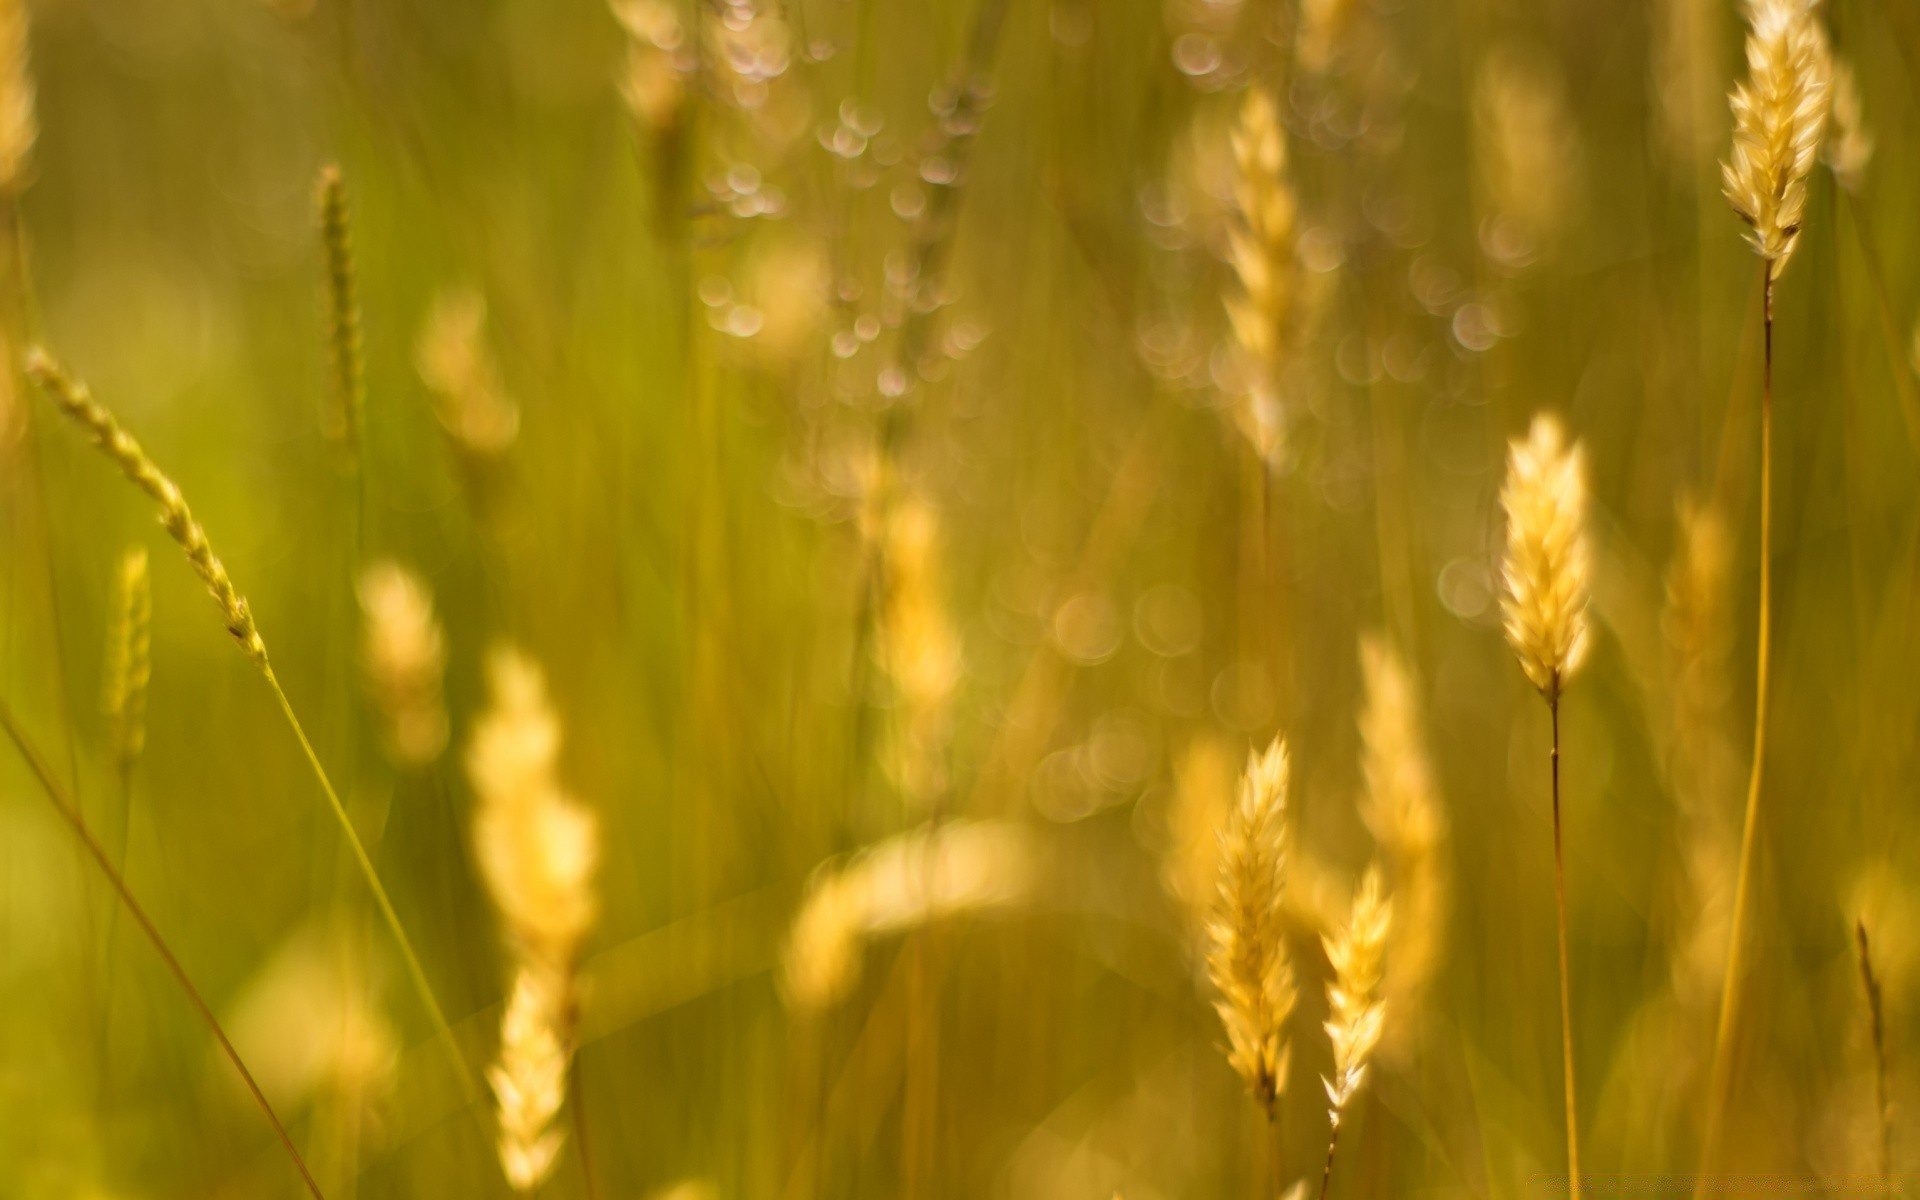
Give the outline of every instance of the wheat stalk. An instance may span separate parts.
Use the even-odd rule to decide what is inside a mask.
[[[161,525],[177,543],[225,618],[227,630],[268,683],[312,770],[382,916],[406,964],[414,988],[434,1024],[464,1089],[472,1096],[471,1076],[416,954],[372,862],[269,661],[267,650],[245,598],[239,593],[179,489],[85,387],[39,347],[28,353],[25,370],[63,413],[88,432],[111,461],[158,506]]]
[[[1511,442],[1507,477],[1501,498],[1509,520],[1502,603],[1507,637],[1523,669],[1549,706],[1551,726],[1550,750],[1556,913],[1568,1165],[1571,1200],[1578,1200],[1581,1192],[1578,1146],[1560,785],[1560,697],[1565,683],[1583,662],[1590,641],[1587,620],[1589,557],[1585,529],[1586,493],[1583,450],[1577,442],[1569,448],[1557,419],[1543,413],[1534,418],[1527,438]]]
[[[1363,1083],[1369,1063],[1382,1035],[1386,1005],[1381,992],[1382,962],[1393,923],[1391,902],[1385,897],[1378,865],[1369,868],[1353,899],[1350,917],[1337,933],[1323,939],[1333,976],[1327,988],[1330,1016],[1325,1026],[1333,1047],[1333,1075],[1323,1080],[1329,1103],[1330,1135],[1320,1191],[1321,1200],[1327,1195],[1343,1114]]]
[[[1737,1020],[1744,933],[1765,758],[1771,639],[1772,397],[1775,283],[1796,245],[1805,210],[1806,178],[1817,155],[1828,114],[1832,67],[1825,37],[1807,0],[1752,0],[1746,54],[1751,78],[1735,87],[1731,96],[1735,125],[1732,153],[1723,166],[1726,195],[1738,215],[1751,227],[1750,242],[1763,260],[1763,372],[1760,431],[1760,563],[1754,744],[1743,823],[1726,962],[1711,1064],[1698,1197],[1713,1167],[1731,1069],[1731,1042]]]
[[[1289,770],[1285,743],[1276,737],[1265,752],[1251,755],[1240,784],[1238,801],[1229,812],[1221,836],[1219,890],[1209,924],[1208,975],[1221,996],[1215,1004],[1229,1038],[1228,1061],[1272,1120],[1277,1098],[1285,1086],[1289,1055],[1284,1026],[1296,999],[1283,939],[1283,905],[1286,875],[1285,821]]]

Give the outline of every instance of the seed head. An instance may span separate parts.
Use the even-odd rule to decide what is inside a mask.
[[[1750,78],[1735,86],[1730,98],[1734,119],[1732,154],[1723,164],[1723,191],[1738,215],[1750,226],[1749,240],[1777,279],[1794,249],[1804,216],[1807,177],[1818,153],[1829,111],[1832,69],[1827,43],[1809,0],[1749,0],[1750,31],[1745,45]]]
[[[1251,1092],[1269,1111],[1284,1086],[1289,1058],[1284,1026],[1296,999],[1283,941],[1285,877],[1285,812],[1289,777],[1285,743],[1277,738],[1264,753],[1251,755],[1235,804],[1222,831],[1219,892],[1210,924],[1209,975],[1221,998],[1215,1003],[1229,1037],[1228,1058]]]
[[[1583,662],[1588,646],[1589,555],[1585,529],[1586,494],[1583,449],[1578,443],[1568,448],[1558,419],[1543,413],[1534,417],[1527,439],[1510,442],[1509,469],[1501,500],[1509,519],[1502,605],[1507,637],[1529,679],[1551,703],[1555,703],[1564,684]]]
[[[1341,931],[1323,941],[1334,976],[1328,987],[1330,1018],[1325,1027],[1333,1044],[1334,1074],[1323,1081],[1328,1095],[1332,1122],[1337,1128],[1345,1108],[1361,1086],[1372,1055],[1381,1038],[1385,1005],[1381,997],[1382,962],[1392,922],[1391,904],[1384,895],[1378,866],[1369,868],[1355,896],[1350,919]]]

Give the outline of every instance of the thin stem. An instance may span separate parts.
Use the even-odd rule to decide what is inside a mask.
[[[263,672],[321,787],[379,910],[395,941],[417,994],[433,1020],[469,1104],[478,1100],[468,1065],[454,1038],[450,1027],[425,975],[424,971],[370,859],[285,693],[270,666],[263,665]]]
[[[108,881],[123,906],[145,934],[244,1083],[297,1168],[309,1192],[318,1200],[324,1200],[323,1194],[288,1133],[211,1010],[155,926],[130,891],[123,878],[74,805],[64,796],[43,759],[24,735],[10,707],[0,701],[0,723],[46,795]]]
[[[1771,465],[1774,268],[1770,262],[1765,267],[1763,301],[1764,340],[1763,379],[1760,432],[1760,506],[1759,597],[1754,748],[1745,809],[1721,999],[1709,1083],[1708,1108],[1702,1146],[1701,1175],[1695,1190],[1699,1196],[1713,1167],[1730,1077],[1730,1050],[1738,1010],[1739,984],[1766,745],[1766,715],[1769,690],[1771,562]]]
[[[1320,1200],[1326,1200],[1329,1191],[1330,1181],[1340,1130],[1339,1114],[1336,1110],[1330,1132],[1323,1172],[1323,1176],[1318,1195]]]
[[[1879,1172],[1885,1193],[1891,1195],[1891,1137],[1882,991],[1873,969],[1869,939],[1864,921],[1856,920],[1856,935],[1859,963],[1868,1005],[1876,1078],[1876,1115],[1879,1138]]]
[[[587,1200],[598,1200],[599,1193],[595,1179],[590,1148],[588,1125],[584,1108],[584,1085],[581,1079],[578,1062],[578,1051],[576,1047],[574,1056],[575,1060],[569,1073],[572,1115],[577,1151]]]
[[[1571,996],[1568,951],[1568,928],[1562,831],[1560,771],[1561,751],[1559,708],[1560,677],[1556,670],[1548,696],[1552,728],[1551,763],[1555,885],[1561,1023],[1570,1199],[1578,1200],[1581,1195],[1575,1096],[1576,1091],[1571,1018]]]

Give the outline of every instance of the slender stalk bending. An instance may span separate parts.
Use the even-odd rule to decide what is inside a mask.
[[[1575,1200],[1581,1195],[1578,1144],[1560,780],[1560,699],[1564,686],[1583,661],[1589,644],[1586,610],[1588,600],[1589,556],[1585,531],[1586,492],[1583,449],[1578,443],[1567,448],[1559,423],[1548,415],[1535,416],[1527,439],[1511,444],[1508,475],[1501,499],[1509,520],[1503,603],[1506,634],[1526,674],[1548,704],[1552,729],[1550,752],[1557,936],[1569,1194]]]

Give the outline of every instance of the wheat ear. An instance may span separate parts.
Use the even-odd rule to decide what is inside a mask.
[[[124,554],[118,567],[113,621],[110,628],[103,706],[109,725],[109,749],[124,790],[144,749],[146,694],[151,674],[150,651],[151,597],[147,549],[135,545]]]
[[[66,415],[87,430],[102,451],[158,505],[161,525],[178,544],[225,618],[228,632],[260,670],[297,739],[407,967],[413,986],[435,1025],[467,1096],[474,1097],[471,1075],[412,946],[371,861],[269,661],[266,647],[247,603],[230,578],[176,484],[156,466],[139,444],[90,393],[42,349],[29,351],[25,370]]]
[[[361,325],[352,252],[349,207],[342,174],[337,164],[327,164],[320,172],[316,189],[316,206],[325,264],[326,321],[331,377],[332,408],[330,418],[333,428],[356,463],[361,452],[364,417],[364,374]]]
[[[1551,722],[1550,752],[1556,915],[1568,1168],[1571,1200],[1581,1195],[1577,1128],[1560,779],[1560,698],[1564,685],[1583,662],[1588,646],[1589,553],[1585,533],[1586,493],[1583,450],[1578,443],[1568,448],[1558,420],[1544,414],[1534,417],[1527,439],[1512,441],[1502,502],[1509,520],[1502,603],[1506,633],[1526,675],[1548,703]]]
[[[1828,114],[1832,67],[1825,37],[1807,0],[1754,0],[1749,9],[1751,27],[1745,49],[1751,77],[1731,92],[1735,123],[1732,153],[1723,167],[1726,195],[1738,215],[1752,228],[1751,243],[1763,260],[1763,375],[1760,428],[1760,563],[1754,746],[1743,822],[1727,954],[1710,1073],[1697,1196],[1701,1196],[1713,1167],[1731,1069],[1731,1041],[1737,1022],[1744,935],[1765,758],[1771,636],[1772,385],[1775,284],[1795,246],[1804,215],[1806,178],[1817,156]]]
[[[1229,1037],[1228,1061],[1272,1120],[1277,1098],[1285,1086],[1289,1055],[1284,1026],[1296,999],[1284,944],[1285,820],[1289,771],[1285,743],[1277,738],[1264,753],[1251,754],[1235,806],[1230,810],[1221,837],[1219,891],[1209,925],[1208,974],[1222,998],[1215,1004]]]
[[[1363,1083],[1369,1063],[1383,1033],[1385,1004],[1381,991],[1382,962],[1392,924],[1392,905],[1384,894],[1378,865],[1370,867],[1355,895],[1349,920],[1336,934],[1323,940],[1334,977],[1328,986],[1330,1018],[1325,1027],[1333,1047],[1333,1075],[1323,1080],[1329,1103],[1330,1135],[1319,1196],[1325,1200],[1344,1113]]]

